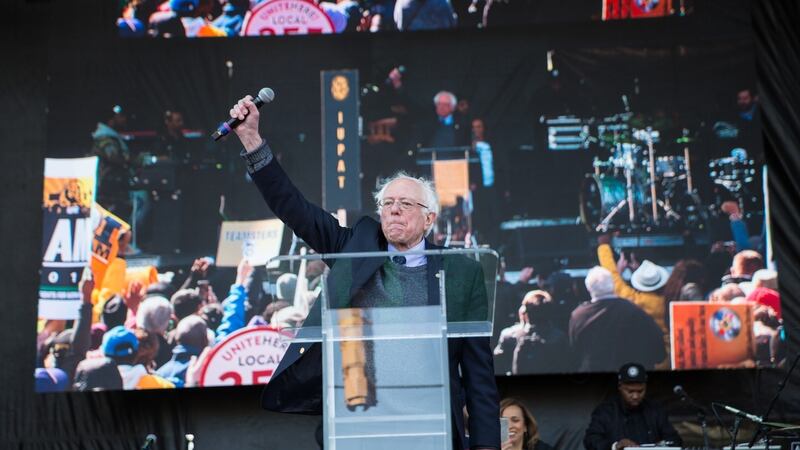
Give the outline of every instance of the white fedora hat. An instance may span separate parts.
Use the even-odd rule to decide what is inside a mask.
[[[644,292],[652,292],[662,287],[666,284],[669,274],[666,269],[648,260],[644,260],[638,269],[632,274],[631,283],[636,290]]]

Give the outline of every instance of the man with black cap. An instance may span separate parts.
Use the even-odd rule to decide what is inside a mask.
[[[584,438],[584,445],[587,450],[619,450],[644,444],[655,444],[681,447],[682,440],[669,421],[665,409],[656,403],[645,399],[647,384],[647,373],[642,365],[635,363],[627,363],[620,368],[618,374],[618,394],[602,403],[593,411],[590,423]]]
[[[135,162],[127,143],[120,133],[127,128],[128,116],[120,105],[116,105],[111,108],[103,110],[102,120],[97,123],[97,127],[92,134],[93,143],[89,155],[99,157],[99,173],[97,179],[97,202],[108,210],[127,220],[131,211],[131,205],[128,193],[130,188],[130,181],[135,167]]]

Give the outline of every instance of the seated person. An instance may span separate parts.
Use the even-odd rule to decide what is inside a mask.
[[[661,446],[682,447],[682,440],[669,421],[665,409],[656,403],[645,399],[647,384],[647,373],[642,365],[635,363],[627,363],[620,368],[618,374],[618,394],[608,399],[596,407],[592,414],[590,423],[584,438],[584,445],[587,450],[619,450],[629,447],[635,447],[645,444],[657,444]]]

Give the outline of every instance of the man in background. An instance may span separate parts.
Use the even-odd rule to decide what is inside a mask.
[[[130,217],[131,205],[129,197],[130,181],[135,165],[129,149],[120,133],[127,128],[128,118],[121,105],[115,105],[105,112],[92,135],[93,142],[89,155],[99,157],[99,171],[97,181],[97,202],[112,213],[126,220]]]
[[[423,130],[423,138],[421,141],[422,145],[428,147],[449,147],[470,145],[471,141],[470,137],[471,129],[470,124],[465,122],[464,118],[456,109],[458,102],[457,97],[451,92],[443,90],[437,93],[433,99],[436,117],[433,121],[429,122],[427,126]]]
[[[569,341],[578,362],[578,371],[588,372],[612,371],[626,361],[636,360],[651,368],[664,359],[666,354],[663,342],[663,333],[654,320],[635,304],[616,295],[612,275],[607,269],[596,266],[589,271],[585,280],[586,287],[592,299],[580,305],[572,312],[569,323]]]
[[[616,450],[650,444],[659,446],[682,447],[682,440],[669,421],[666,411],[662,406],[646,399],[647,381],[647,373],[642,365],[635,363],[628,363],[619,368],[617,393],[611,398],[602,403],[593,411],[591,421],[584,438],[584,445],[587,450]]]
[[[164,114],[163,124],[161,129],[158,134],[157,142],[154,151],[154,155],[160,160],[185,163],[191,161],[191,154],[187,146],[187,140],[182,132],[185,124],[182,112],[174,110],[166,110]]]

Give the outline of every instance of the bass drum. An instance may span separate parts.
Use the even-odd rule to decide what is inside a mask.
[[[638,225],[641,220],[640,212],[644,211],[644,205],[647,200],[644,188],[635,178],[632,184],[633,192],[634,224],[630,224],[627,203],[627,193],[625,176],[619,175],[603,174],[599,175],[587,175],[583,182],[580,193],[580,213],[582,221],[590,231],[595,231],[600,224],[618,205],[623,204],[609,222],[609,230],[625,226]]]

